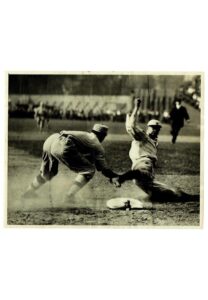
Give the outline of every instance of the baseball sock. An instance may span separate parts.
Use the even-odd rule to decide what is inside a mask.
[[[27,190],[28,191],[32,190],[36,190],[46,182],[46,181],[40,174],[36,176],[33,181],[29,186]]]
[[[80,175],[80,173],[75,179],[75,180],[67,194],[67,196],[71,197],[72,196],[73,196],[83,187],[88,183],[89,179],[87,179],[84,175]]]

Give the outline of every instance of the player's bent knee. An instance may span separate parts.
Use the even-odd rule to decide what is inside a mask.
[[[39,174],[36,178],[38,182],[38,183],[43,184],[48,180],[41,174]]]
[[[52,177],[56,176],[58,173],[58,168],[57,170],[53,170],[51,173]]]
[[[39,175],[41,176],[43,181],[46,182],[44,181],[49,181],[58,173],[48,173],[50,174]]]
[[[88,182],[89,181],[92,179],[95,173],[96,172],[91,172],[89,173],[81,174],[79,173],[76,178],[76,181],[79,182],[83,182],[83,180]]]
[[[89,173],[91,174],[87,173],[89,174],[78,174],[75,180],[75,181],[78,186],[79,184],[81,188],[83,186],[91,180],[94,174],[95,173]]]
[[[57,173],[53,173],[55,172],[51,173],[48,175],[48,179],[49,181],[54,177],[58,174]]]

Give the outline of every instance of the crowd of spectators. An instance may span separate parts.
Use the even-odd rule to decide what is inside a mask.
[[[196,93],[195,89],[194,89],[191,87],[189,88],[183,92],[182,97],[183,100],[187,103],[188,103],[197,109],[201,110],[201,95],[200,95],[197,93]]]
[[[191,80],[193,81],[188,81],[183,84],[179,89],[180,98],[191,105],[197,109],[201,110],[201,76],[196,76]]]
[[[53,103],[48,104],[47,101],[44,105],[45,110],[49,119],[60,119],[83,120],[106,121],[120,122],[124,122],[126,117],[126,106],[118,106],[107,104],[101,107],[99,103],[91,108],[90,104],[86,105],[74,105],[74,103],[68,104],[67,107],[57,101]],[[169,123],[170,119],[169,112],[173,103],[176,98],[169,98],[158,101],[157,98],[157,105],[154,105],[154,101],[142,109],[139,117],[141,123],[145,123],[151,119],[158,119],[164,123]],[[34,103],[30,98],[27,103],[22,103],[17,101],[15,104],[9,99],[9,118],[33,118],[35,108],[38,107],[39,103]],[[197,93],[190,93],[190,88],[188,89],[180,89],[180,97],[187,102],[191,104],[198,109],[200,109],[200,103],[199,99],[195,100],[194,95]]]
[[[69,107],[64,109],[62,106],[52,105],[45,104],[44,107],[46,112],[49,119],[60,119],[83,120],[105,121],[120,122],[124,122],[126,117],[126,110],[107,108],[109,107],[103,108],[99,108],[90,109],[86,108],[78,109]],[[33,118],[35,109],[39,104],[28,103],[26,104],[17,103],[12,105],[11,100],[9,103],[9,118]],[[161,113],[159,110],[143,109],[140,114],[139,119],[140,117],[140,122],[144,123],[153,118],[160,119],[161,117],[164,122],[168,122],[168,115],[165,111]]]
[[[56,103],[52,104],[44,104],[44,107],[49,119],[61,119],[84,120],[107,121],[118,121],[122,122],[125,121],[126,115],[126,107],[121,108],[121,109],[115,106],[114,107],[106,105],[105,107],[94,106],[94,108],[91,108],[87,105],[81,108],[77,107],[78,108],[71,106],[65,107],[59,104]],[[38,104],[33,103],[32,101],[28,101],[28,103],[23,103],[17,102],[14,104],[10,99],[9,104],[9,118],[33,118],[34,114],[35,108],[39,106],[39,102]],[[153,118],[159,119],[160,118],[164,119],[165,122],[168,118],[165,111],[150,109],[144,108],[140,114],[140,122],[145,122]]]
[[[92,108],[84,107],[86,108],[74,108],[69,106],[65,108],[61,105],[53,104],[44,104],[45,110],[49,119],[61,119],[84,120],[107,121],[125,121],[125,113],[118,109],[107,109],[109,108],[103,109],[98,107]],[[35,104],[31,102],[22,104],[18,102],[13,104],[11,100],[9,102],[9,118],[34,118],[34,112],[35,108],[39,106],[39,104]]]

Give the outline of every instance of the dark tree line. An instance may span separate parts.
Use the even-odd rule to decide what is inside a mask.
[[[176,89],[183,80],[183,76],[176,76],[140,75],[104,75],[100,74],[94,75],[85,74],[81,75],[40,75],[42,74],[31,75],[11,74],[9,77],[9,94],[55,94],[60,95],[60,94],[83,95],[129,95],[132,90],[151,89],[158,88],[165,91],[166,88]]]

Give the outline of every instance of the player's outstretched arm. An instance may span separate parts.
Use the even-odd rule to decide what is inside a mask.
[[[136,112],[137,113],[140,109],[141,105],[141,101],[142,102],[140,98],[135,98],[134,102],[134,106],[132,114],[133,112],[134,114],[134,109]]]
[[[126,119],[126,130],[129,135],[134,139],[136,140],[140,140],[141,138],[142,130],[143,129],[139,128],[137,121],[137,116],[139,115],[140,111],[141,104],[141,100],[140,98],[136,98],[134,102],[134,106],[133,110],[131,114],[127,114]]]
[[[141,100],[140,98],[136,98],[134,101],[134,107],[132,112],[130,116],[129,114],[129,122],[133,125],[135,126],[137,121],[137,116],[140,114]]]
[[[114,186],[118,188],[119,187],[121,187],[122,183],[124,183],[126,181],[139,178],[140,176],[140,172],[136,170],[130,170],[120,175],[117,175],[117,176],[110,179],[110,181]]]
[[[121,187],[122,183],[126,182],[125,181],[134,179],[138,178],[138,175],[141,175],[137,173],[139,172],[132,170],[130,170],[125,173],[121,175],[116,176],[118,177],[111,178],[110,182],[116,187]]]
[[[139,170],[128,170],[128,171],[118,176],[118,180],[120,184],[125,183],[123,182],[131,180],[135,179],[139,179],[141,178],[141,174]]]

